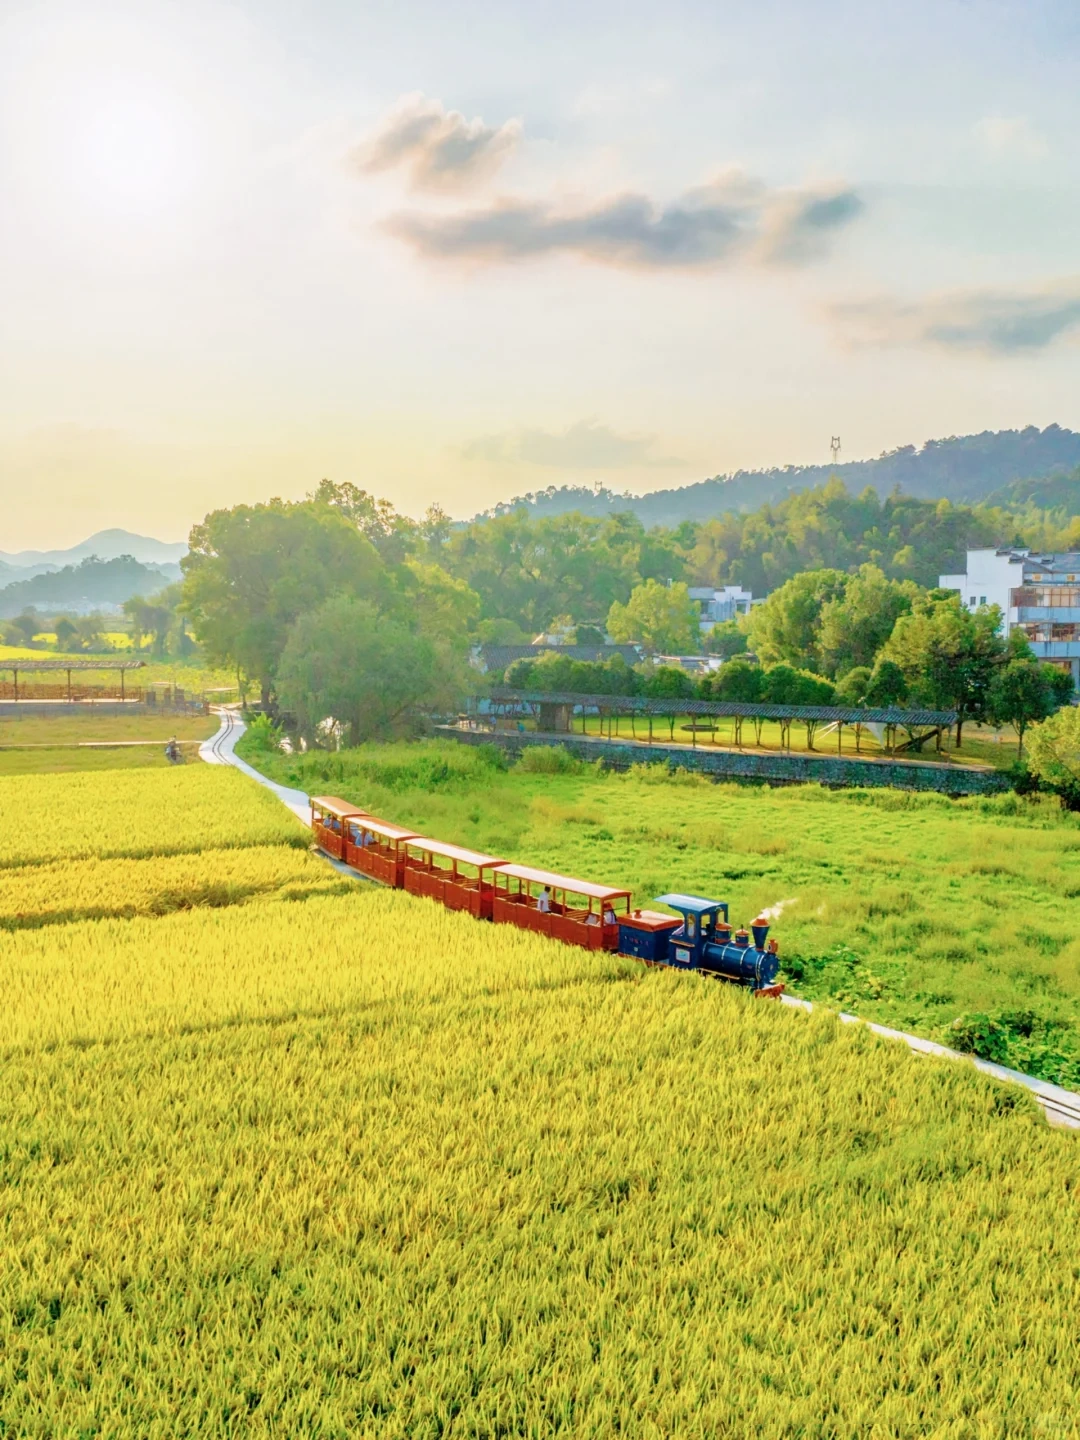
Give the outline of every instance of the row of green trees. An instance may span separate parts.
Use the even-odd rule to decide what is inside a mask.
[[[456,526],[435,506],[417,523],[355,486],[324,481],[311,498],[345,517],[391,569],[415,563],[433,564],[475,596],[475,635],[493,643],[515,643],[547,630],[558,617],[603,628],[667,653],[695,651],[700,639],[694,607],[679,586],[741,584],[762,596],[804,572],[831,570],[847,575],[870,565],[888,581],[932,587],[941,573],[963,569],[966,547],[1023,540],[1045,546],[1053,541],[1045,515],[1029,509],[1019,513],[916,499],[898,494],[882,500],[871,489],[856,497],[837,480],[746,514],[730,514],[669,529],[647,529],[632,512],[598,517],[573,513],[535,518],[523,509]],[[730,645],[737,632],[730,626],[717,635],[718,646]],[[822,669],[816,657],[807,654],[801,663]],[[671,580],[675,594],[661,597]]]
[[[738,655],[698,681],[678,667],[628,666],[619,656],[605,663],[576,662],[553,652],[516,662],[505,671],[505,683],[525,690],[714,700],[785,705],[833,705],[877,708],[898,706],[957,711],[957,744],[961,743],[964,722],[975,720],[1014,726],[1022,749],[1025,731],[1072,698],[1072,677],[1065,671],[1036,661],[1024,636],[1015,630],[1006,642],[999,633],[1000,616],[992,609],[969,612],[954,595],[938,591],[912,594],[909,608],[897,615],[891,631],[871,655],[874,664],[851,666],[838,680],[819,675],[784,658],[768,666]]]
[[[98,613],[73,617],[63,613],[51,620],[29,608],[3,624],[2,635],[5,644],[22,648],[43,648],[45,643],[40,637],[51,634],[55,636],[55,648],[58,653],[82,654],[107,652],[111,647],[106,637],[107,620]]]
[[[804,572],[830,570],[851,574],[870,564],[888,580],[931,588],[941,574],[963,570],[967,548],[1015,542],[1046,548],[1067,548],[1072,533],[1065,520],[1026,506],[1017,511],[926,500],[899,493],[881,499],[873,489],[854,496],[837,480],[747,513],[732,513],[667,529],[646,529],[633,513],[618,513],[601,518],[574,513],[534,517],[522,509],[454,528],[427,520],[410,534],[399,518],[382,520],[398,543],[434,545],[439,563],[477,593],[482,621],[501,621],[531,635],[545,630],[556,616],[568,614],[576,621],[605,622],[615,605],[626,606],[634,590],[650,580],[712,586],[740,584],[757,595],[768,594]],[[661,652],[697,648],[692,634],[682,644],[660,643]]]
[[[751,648],[763,664],[802,664],[835,680],[838,702],[851,705],[901,704],[958,711],[957,743],[961,743],[963,726],[969,720],[1014,724],[1022,742],[1024,730],[1068,700],[1074,691],[1069,673],[1037,662],[1023,633],[1015,629],[1003,639],[1001,611],[995,606],[967,609],[954,592],[922,589],[908,581],[891,580],[876,566],[867,564],[851,575],[832,569],[810,571],[792,578],[754,609],[745,626]]]
[[[668,581],[672,570],[687,566],[704,526],[649,533],[629,514],[593,520],[570,514],[536,521],[517,513],[455,529],[437,509],[415,523],[355,486],[324,483],[305,501],[240,507],[211,514],[192,532],[181,591],[165,607],[189,617],[208,660],[235,666],[241,684],[254,683],[265,706],[278,701],[311,733],[331,714],[351,739],[402,725],[417,707],[450,709],[466,686],[469,643],[487,638],[523,637],[558,616],[573,617],[583,632],[599,607],[612,639],[637,641],[657,653],[692,651],[700,631],[685,580]],[[1003,716],[1024,727],[1061,700],[1064,677],[1035,663],[1021,636],[1002,641],[996,611],[967,612],[957,600],[868,560],[853,570],[825,567],[793,575],[743,621],[717,628],[716,646],[731,658],[704,689],[718,698],[772,699],[779,703],[910,704],[959,712],[958,740],[965,720]],[[618,661],[590,672],[554,672],[552,663],[531,688],[619,693],[659,686],[677,694],[694,685],[682,672],[649,668],[639,676]],[[168,627],[151,600],[131,607],[131,625],[158,646]],[[800,518],[844,510],[846,492],[827,485],[817,498],[796,495]],[[911,506],[859,497],[865,515],[894,520]]]

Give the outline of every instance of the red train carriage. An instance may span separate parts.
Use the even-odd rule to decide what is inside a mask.
[[[493,921],[510,923],[562,941],[592,949],[617,950],[619,943],[619,924],[629,913],[630,891],[591,883],[522,865],[504,864],[494,871],[495,887],[492,914]]]
[[[413,837],[404,842],[404,888],[410,893],[435,899],[452,909],[465,911],[479,919],[492,919],[495,868],[504,864],[503,860],[454,845],[419,837]]]
[[[358,806],[334,796],[311,797],[310,802],[312,814],[312,830],[315,843],[328,854],[339,860],[345,860],[346,829],[347,821],[353,817],[362,816],[366,813]]]
[[[405,843],[413,838],[413,831],[367,815],[352,819],[346,826],[345,861],[354,869],[391,887],[401,888],[404,882]]]

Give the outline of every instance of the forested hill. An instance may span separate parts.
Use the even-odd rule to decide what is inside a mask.
[[[632,510],[646,526],[676,526],[686,520],[703,520],[731,511],[744,513],[781,500],[792,493],[823,485],[833,474],[839,477],[853,496],[870,486],[883,498],[897,487],[912,497],[974,503],[993,497],[995,504],[1037,503],[1034,482],[1055,481],[1080,466],[1080,434],[1053,424],[1041,432],[1037,427],[928,441],[919,449],[912,444],[884,454],[877,459],[815,466],[793,466],[757,471],[740,471],[676,489],[661,490],[644,496],[620,495],[604,488],[554,487],[506,502],[489,513],[503,513],[523,506],[538,517],[576,511],[595,517]],[[1080,494],[1080,481],[1076,479],[1049,487],[1055,496],[1053,508],[1066,507],[1071,514],[1080,512],[1074,493]],[[1017,493],[1003,493],[1019,481]]]
[[[180,578],[179,566],[171,565],[144,565],[127,555],[104,561],[93,555],[80,563],[4,585],[0,589],[0,618],[11,618],[27,608],[63,610],[66,606],[81,609],[103,605],[117,605],[138,593],[151,594]]]

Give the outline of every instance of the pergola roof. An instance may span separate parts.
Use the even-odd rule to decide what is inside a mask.
[[[16,659],[0,659],[0,670],[19,672],[68,672],[94,670],[103,671],[128,671],[146,667],[146,660],[120,661],[37,659],[20,658]]]
[[[896,707],[872,708],[825,706],[801,706],[688,699],[652,699],[642,696],[623,696],[566,692],[537,693],[493,686],[490,699],[497,704],[510,703],[572,705],[643,715],[736,717],[852,724],[878,723],[888,725],[931,727],[951,725],[957,721],[957,712]]]

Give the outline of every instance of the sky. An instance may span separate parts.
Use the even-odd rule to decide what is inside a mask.
[[[849,460],[938,436],[1054,422],[1080,429],[1080,6],[1073,0],[708,0],[665,3],[445,0],[136,0],[0,0],[0,551],[65,546],[112,525],[176,541],[211,508],[308,493],[323,476],[360,485],[416,516],[433,503],[462,518],[514,495],[570,483],[646,492],[744,468],[826,461],[834,434]]]

